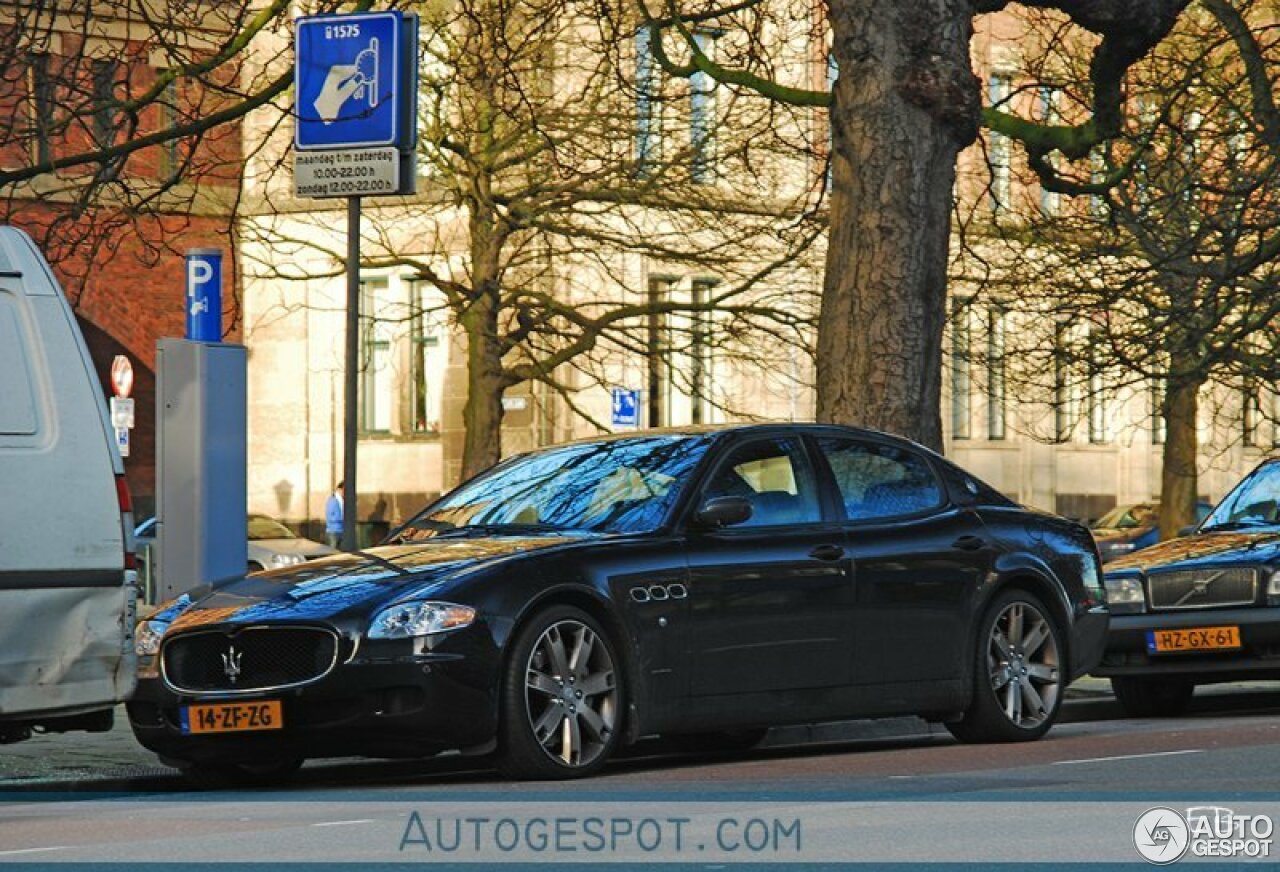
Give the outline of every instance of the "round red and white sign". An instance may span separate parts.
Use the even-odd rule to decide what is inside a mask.
[[[130,396],[134,382],[134,374],[131,362],[125,355],[116,355],[113,360],[111,368],[111,379],[116,395],[123,398]]]

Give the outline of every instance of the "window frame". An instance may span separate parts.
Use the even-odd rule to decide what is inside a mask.
[[[834,483],[825,464],[817,454],[808,433],[801,431],[788,432],[753,433],[728,440],[722,445],[711,445],[709,463],[696,482],[691,492],[694,496],[683,524],[684,530],[701,534],[706,533],[752,535],[767,531],[790,530],[810,530],[840,521],[835,515],[832,490]],[[698,528],[694,520],[699,509],[709,498],[708,488],[736,453],[742,448],[756,443],[794,441],[796,454],[809,465],[816,493],[818,516],[816,520],[793,523],[761,525],[738,524],[711,531]]]
[[[821,467],[833,500],[834,511],[839,515],[839,523],[861,527],[882,525],[888,523],[931,517],[948,508],[952,503],[951,493],[947,482],[927,455],[896,442],[862,434],[848,434],[835,432],[823,433],[811,433],[812,451]],[[849,518],[846,508],[843,493],[840,488],[838,479],[827,458],[821,443],[822,439],[831,439],[869,446],[888,447],[918,461],[933,479],[938,495],[938,502],[913,512],[869,518]]]

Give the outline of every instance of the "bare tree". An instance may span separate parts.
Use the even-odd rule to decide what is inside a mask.
[[[438,291],[438,306],[466,336],[467,389],[462,475],[474,474],[500,459],[504,391],[525,381],[546,384],[576,411],[578,391],[606,379],[599,361],[620,355],[652,356],[655,327],[668,345],[753,354],[759,364],[783,347],[808,348],[816,303],[796,261],[822,236],[823,162],[812,155],[812,136],[803,116],[757,95],[719,86],[708,76],[677,80],[663,74],[629,7],[599,4],[588,12],[570,0],[462,0],[447,6],[422,7],[424,103],[420,154],[421,196],[404,203],[385,202],[366,212],[365,266],[404,266]],[[318,245],[294,223],[263,221],[256,225],[268,250]],[[654,273],[696,275],[696,294],[651,293],[637,264],[643,257]],[[699,38],[705,52],[731,44],[737,36],[708,32]],[[286,261],[257,267],[279,277],[306,278]],[[282,212],[287,204],[270,196],[256,211]]]
[[[1046,211],[1027,201],[996,238],[974,241],[987,274],[976,276],[983,289],[1039,328],[1019,331],[1013,339],[1025,362],[1014,374],[1030,383],[1022,394],[1050,398],[1058,424],[1049,438],[1066,438],[1062,423],[1076,420],[1070,409],[1098,392],[1128,389],[1149,393],[1164,436],[1160,528],[1167,536],[1193,522],[1197,498],[1198,412],[1204,387],[1214,384],[1244,398],[1245,416],[1263,418],[1262,389],[1280,376],[1280,152],[1269,139],[1266,100],[1257,100],[1256,75],[1273,78],[1280,58],[1280,34],[1274,5],[1244,0],[1228,8],[1246,22],[1256,64],[1243,62],[1219,0],[1210,0],[1184,13],[1173,33],[1128,72],[1126,87],[1132,120],[1099,159],[1094,173],[1119,180],[1090,198]],[[1026,89],[1079,95],[1089,74],[1043,22],[1047,52],[1038,58]]]
[[[750,53],[720,61],[695,51],[689,64],[668,63],[673,75],[707,74],[793,105],[830,106],[833,173],[829,239],[817,346],[819,419],[861,423],[902,433],[936,448],[941,448],[940,374],[951,200],[957,154],[976,139],[980,124],[1024,143],[1034,169],[1053,190],[1075,193],[1104,189],[1116,179],[1080,180],[1070,170],[1070,161],[1086,161],[1098,146],[1123,132],[1122,80],[1127,69],[1163,38],[1189,0],[1029,0],[1020,6],[1060,10],[1078,30],[1090,37],[1087,112],[1077,124],[1047,124],[997,108],[981,106],[981,88],[970,67],[969,48],[975,16],[1012,7],[1008,0],[906,0],[889,4],[865,0],[830,0],[825,6],[831,57],[840,74],[832,91],[790,86],[779,80],[758,56]],[[640,0],[654,31],[672,30],[688,35],[699,22],[731,22],[762,35],[793,15],[792,8],[762,0],[663,4]]]

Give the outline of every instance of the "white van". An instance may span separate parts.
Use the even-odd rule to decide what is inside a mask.
[[[109,730],[115,704],[133,691],[137,664],[132,645],[137,576],[131,551],[132,513],[123,469],[100,384],[75,318],[47,262],[25,232],[0,226],[0,743],[26,739],[32,731]]]

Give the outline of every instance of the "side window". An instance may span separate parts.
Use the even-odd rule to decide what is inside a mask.
[[[770,439],[750,442],[735,449],[721,464],[705,491],[704,498],[738,496],[747,499],[752,505],[752,517],[739,527],[758,527],[819,522],[821,517],[815,476],[799,441],[794,439]]]
[[[923,458],[892,446],[846,439],[828,437],[819,439],[819,444],[835,478],[848,518],[852,520],[883,518],[911,514],[938,506],[942,501],[941,488]]]

